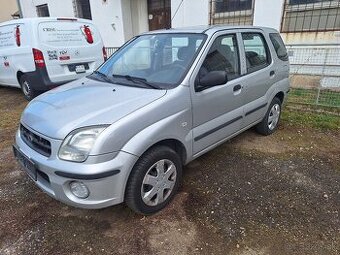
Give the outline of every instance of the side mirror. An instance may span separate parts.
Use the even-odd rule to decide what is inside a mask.
[[[228,81],[226,72],[224,71],[212,71],[208,73],[207,74],[197,81],[196,87],[196,91],[198,92],[211,87],[225,84]]]

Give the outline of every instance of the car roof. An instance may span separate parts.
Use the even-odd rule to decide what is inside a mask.
[[[90,20],[85,19],[70,17],[36,17],[34,18],[25,18],[15,19],[7,21],[0,23],[0,26],[7,25],[22,23],[28,23],[30,22],[35,23],[43,21],[48,21],[67,20],[71,20],[83,22],[92,23],[94,23]]]
[[[239,26],[219,25],[212,25],[208,26],[197,26],[189,27],[173,28],[157,30],[152,31],[144,33],[145,34],[149,34],[170,33],[194,33],[213,34],[220,31],[229,30],[261,30],[265,32],[272,33],[278,33],[278,31],[272,28],[267,27],[253,26]]]

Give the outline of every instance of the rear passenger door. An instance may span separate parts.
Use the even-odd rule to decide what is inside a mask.
[[[246,127],[262,119],[266,112],[270,90],[276,79],[276,71],[274,67],[265,34],[260,31],[249,30],[241,32],[242,44],[242,55],[243,62],[242,69],[244,89],[243,99],[244,105],[244,116],[243,127]]]

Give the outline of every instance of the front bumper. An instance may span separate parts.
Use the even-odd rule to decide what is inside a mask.
[[[115,153],[97,156],[89,156],[88,160],[82,163],[69,162],[61,160],[57,157],[57,153],[62,141],[44,137],[50,141],[52,145],[52,153],[50,157],[45,157],[29,147],[20,137],[20,130],[16,135],[16,139],[15,147],[28,158],[33,161],[37,169],[37,173],[35,183],[45,192],[52,197],[60,201],[69,205],[82,208],[93,209],[103,208],[123,202],[124,198],[125,187],[131,170],[138,158],[128,153],[121,151]],[[81,181],[87,186],[90,192],[89,196],[85,199],[78,198],[72,194],[69,185],[73,181]]]

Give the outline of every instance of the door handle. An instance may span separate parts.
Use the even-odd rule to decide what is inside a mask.
[[[233,91],[236,92],[242,89],[242,87],[239,83],[237,86],[236,84],[233,88]]]
[[[271,71],[270,72],[270,77],[273,77],[275,75],[275,71],[273,70]]]

